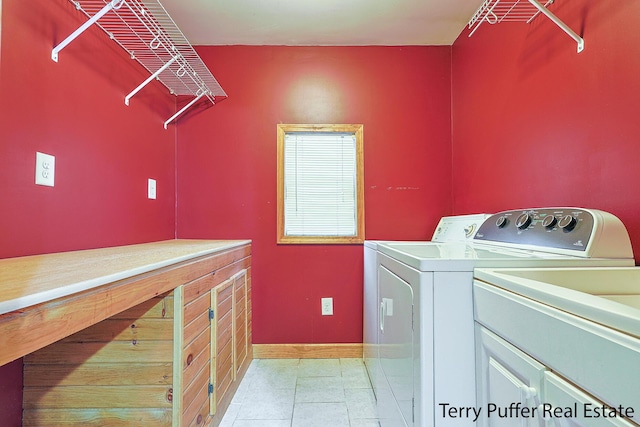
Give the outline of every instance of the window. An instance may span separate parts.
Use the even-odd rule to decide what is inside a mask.
[[[363,145],[363,125],[302,125],[280,124],[278,130],[278,243],[362,243],[364,239]]]

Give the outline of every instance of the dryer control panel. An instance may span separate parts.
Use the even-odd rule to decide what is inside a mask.
[[[594,244],[602,244],[596,241],[601,235],[606,234],[607,240],[615,239],[607,244],[617,244],[624,247],[628,244],[630,253],[630,243],[626,229],[620,220],[612,214],[602,211],[590,209],[567,207],[510,210],[497,213],[485,220],[476,233],[474,241],[479,242],[529,248],[536,250],[555,250],[568,251],[586,256],[593,256]]]

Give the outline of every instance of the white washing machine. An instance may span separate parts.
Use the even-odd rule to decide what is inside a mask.
[[[377,332],[370,352],[375,359],[367,364],[376,396],[381,426],[423,426],[428,427],[475,426],[473,411],[476,406],[473,300],[472,295],[473,272],[475,267],[511,267],[630,266],[634,264],[632,249],[626,229],[617,217],[602,211],[578,208],[541,208],[500,212],[484,221],[471,242],[430,243],[410,242],[378,242],[376,255],[377,279],[375,306],[366,311],[371,318],[377,313]],[[365,304],[373,305],[374,297],[365,294]]]
[[[377,258],[377,250],[378,244],[393,243],[401,242],[377,241],[370,240],[364,242],[364,281],[363,326],[363,357],[372,381],[379,371],[378,342],[379,318],[378,301]],[[441,218],[435,229],[431,241],[420,242],[428,246],[433,243],[471,241],[484,220],[491,216],[490,214],[468,214],[470,215],[447,216]],[[411,244],[417,242],[405,242]]]

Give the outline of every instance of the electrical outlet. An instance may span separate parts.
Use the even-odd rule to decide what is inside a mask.
[[[38,152],[36,152],[35,184],[40,185],[54,187],[55,165],[55,157],[51,155]]]
[[[321,305],[322,315],[333,315],[333,298],[322,298],[321,301]]]
[[[152,179],[148,179],[148,198],[151,199],[156,199],[156,180]]]

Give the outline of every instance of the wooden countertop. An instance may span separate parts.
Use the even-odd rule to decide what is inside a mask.
[[[157,242],[108,248],[57,253],[5,259],[0,261],[0,366],[32,352],[154,297],[172,291],[177,287],[251,256],[250,240],[169,240]]]
[[[158,242],[97,249],[56,253],[4,259],[0,259],[0,315],[84,291],[164,267],[240,246],[250,244],[250,240],[168,240]]]

